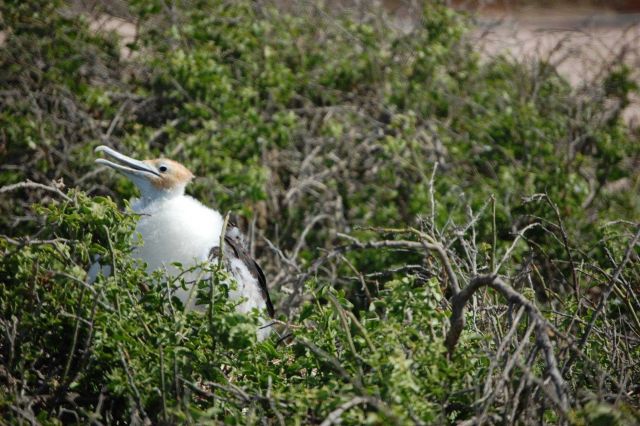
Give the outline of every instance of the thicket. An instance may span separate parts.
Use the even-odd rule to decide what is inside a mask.
[[[113,4],[30,0],[1,4],[0,93],[0,413],[6,423],[159,424],[218,422],[233,424],[458,424],[492,423],[637,424],[640,420],[640,263],[638,259],[640,204],[640,146],[637,132],[624,124],[620,115],[637,89],[633,72],[619,63],[603,69],[603,78],[575,90],[547,62],[517,63],[507,58],[480,58],[468,36],[471,20],[433,0],[414,12],[415,23],[402,26],[380,8],[363,7],[337,11],[311,2],[268,2],[205,0],[175,1],[139,0]],[[126,202],[136,191],[126,179],[97,169],[92,149],[105,143],[138,158],[164,155],[185,163],[198,177],[187,191],[212,207],[238,215],[264,270],[277,308],[278,332],[265,342],[255,343],[255,318],[237,314],[216,281],[220,270],[198,284],[206,312],[186,311],[169,293],[181,280],[147,276],[128,256],[135,219]],[[126,44],[116,33],[95,27],[107,13],[135,24],[136,37]],[[107,279],[91,267],[96,259],[114,271]]]

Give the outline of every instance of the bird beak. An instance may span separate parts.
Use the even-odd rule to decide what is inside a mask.
[[[96,163],[101,164],[122,172],[127,175],[139,176],[148,178],[150,175],[160,177],[161,175],[151,166],[142,161],[131,158],[116,151],[106,146],[102,145],[95,149],[95,153],[102,152],[120,163],[118,164],[103,158],[99,158],[95,160]]]

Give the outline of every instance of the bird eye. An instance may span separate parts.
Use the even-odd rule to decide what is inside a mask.
[[[166,172],[168,170],[167,166],[163,165],[162,165],[157,169],[161,172]]]

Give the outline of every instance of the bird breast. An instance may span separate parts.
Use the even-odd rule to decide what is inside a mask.
[[[147,263],[147,270],[151,272],[164,267],[170,273],[180,272],[170,263],[179,262],[185,269],[207,259],[209,253],[212,247],[218,246],[223,225],[223,219],[220,213],[206,207],[196,200],[188,196],[180,196],[170,199],[157,201],[137,211],[141,216],[136,228],[142,239],[142,245],[138,244],[133,254]]]
[[[175,276],[183,272],[171,263],[179,262],[184,270],[208,259],[212,248],[219,246],[224,220],[220,213],[206,207],[196,200],[188,196],[180,196],[175,198],[159,200],[136,210],[141,216],[135,229],[143,241],[134,242],[134,256],[146,262],[148,272],[164,269],[171,275]],[[231,299],[245,298],[236,308],[238,312],[246,313],[256,308],[262,311],[267,309],[257,277],[253,276],[244,262],[239,258],[227,258],[225,263],[228,270],[236,281],[237,286],[230,289],[229,295]],[[174,294],[191,308],[195,308],[195,300],[190,296],[191,290],[178,288]],[[182,275],[187,282],[193,282],[203,278],[197,268],[195,270]],[[257,332],[258,340],[262,340],[270,334],[270,327],[261,327]],[[260,321],[263,326],[267,323],[266,317]]]

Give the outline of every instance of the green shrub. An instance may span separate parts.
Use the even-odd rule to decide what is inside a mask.
[[[613,67],[600,86],[576,91],[548,64],[519,64],[504,58],[480,59],[466,35],[470,20],[437,2],[426,2],[412,31],[399,30],[382,11],[361,14],[334,12],[304,1],[283,9],[269,2],[179,1],[173,3],[139,0],[118,7],[139,32],[126,56],[118,34],[92,30],[91,23],[103,10],[84,11],[64,2],[32,1],[5,4],[0,17],[6,39],[0,51],[0,186],[0,321],[0,412],[9,423],[71,423],[317,423],[333,419],[348,423],[454,423],[475,418],[490,423],[638,421],[638,363],[640,262],[632,242],[640,212],[637,133],[621,120],[621,110],[638,88],[628,68]],[[134,196],[134,186],[121,177],[95,171],[93,148],[105,142],[137,157],[165,155],[185,163],[198,177],[187,191],[222,211],[233,210],[254,236],[255,251],[266,272],[278,309],[278,332],[264,342],[255,342],[256,317],[238,315],[219,283],[225,272],[211,266],[197,289],[205,310],[185,312],[168,290],[183,283],[149,276],[128,255],[136,217],[119,201]],[[467,325],[453,353],[446,352],[454,277],[464,288],[476,275],[494,272],[498,272],[542,311],[567,391],[568,409],[541,383],[551,376],[531,316],[493,290],[477,292],[466,315]],[[87,274],[96,261],[113,272],[107,277]],[[422,243],[441,245],[448,263]]]

